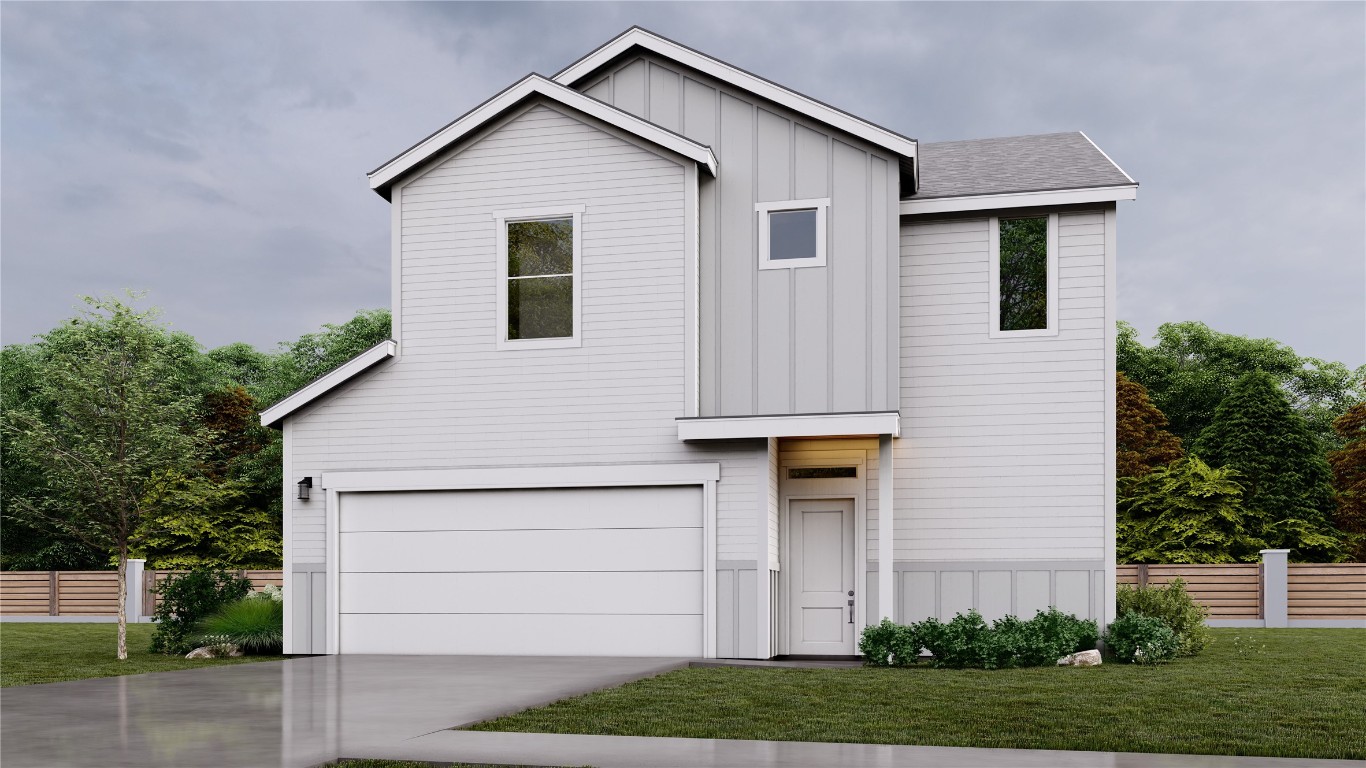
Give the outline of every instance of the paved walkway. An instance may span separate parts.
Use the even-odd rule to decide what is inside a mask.
[[[1361,763],[1244,758],[724,740],[462,732],[449,728],[685,666],[686,660],[666,659],[345,656],[312,658],[10,688],[0,691],[0,761],[5,768],[83,766],[233,766],[307,768],[342,756],[545,765],[593,765],[599,768],[677,766],[783,766],[794,768],[841,766],[994,766],[1251,768],[1300,765],[1361,767]]]

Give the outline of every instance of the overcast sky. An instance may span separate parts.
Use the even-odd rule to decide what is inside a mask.
[[[73,313],[77,295],[145,288],[172,324],[211,347],[240,340],[265,348],[389,301],[389,205],[367,188],[365,173],[525,74],[552,74],[635,23],[924,142],[1083,130],[1141,184],[1138,201],[1119,204],[1120,314],[1148,335],[1163,321],[1201,320],[1222,331],[1281,340],[1302,353],[1359,365],[1366,361],[1366,3],[758,4],[460,4],[204,3],[100,4],[4,2],[0,48],[0,225],[0,341],[24,342]]]

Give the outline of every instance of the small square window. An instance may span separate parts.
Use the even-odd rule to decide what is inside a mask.
[[[822,199],[763,203],[757,205],[759,237],[759,269],[772,269],[826,266],[826,218],[829,202]]]
[[[580,346],[580,298],[582,278],[580,270],[581,217],[583,206],[569,206],[545,211],[523,211],[496,213],[498,280],[497,346],[501,349]]]
[[[1057,292],[1057,214],[1043,216],[1001,218],[993,217],[990,221],[990,301],[989,336],[1006,337],[1056,335],[1058,331]]]

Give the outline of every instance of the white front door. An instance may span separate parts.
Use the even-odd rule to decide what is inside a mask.
[[[853,622],[854,580],[854,503],[853,499],[801,500],[789,500],[788,514],[789,620],[789,653],[796,655],[852,655],[855,651],[855,626]]]

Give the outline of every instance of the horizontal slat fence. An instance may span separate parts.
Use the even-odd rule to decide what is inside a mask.
[[[1366,563],[1343,563],[1339,564],[1289,564],[1288,569],[1288,615],[1290,619],[1366,619]]]
[[[116,616],[118,609],[118,575],[116,571],[2,571],[0,575],[0,616]],[[183,571],[147,570],[144,574],[144,615],[152,615],[155,610],[153,585],[165,581],[168,575],[183,573]],[[238,570],[237,574],[251,580],[257,592],[269,585],[283,586],[283,572],[278,570]]]
[[[1185,581],[1188,594],[1197,602],[1208,607],[1210,619],[1256,619],[1261,617],[1262,605],[1260,563],[1246,564],[1217,564],[1209,565],[1175,564],[1122,565],[1117,567],[1117,583],[1133,585],[1163,585],[1179,577]]]

